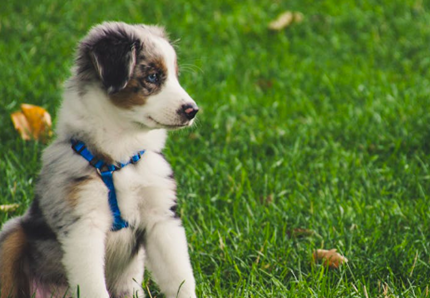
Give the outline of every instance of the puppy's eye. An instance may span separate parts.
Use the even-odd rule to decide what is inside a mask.
[[[157,73],[153,73],[149,75],[146,78],[147,81],[151,83],[155,83],[158,82],[159,78]]]

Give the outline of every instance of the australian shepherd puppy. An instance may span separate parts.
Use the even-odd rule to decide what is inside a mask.
[[[167,130],[190,126],[199,108],[179,83],[177,59],[175,51],[161,27],[120,23],[104,23],[93,28],[79,44],[72,76],[66,84],[64,99],[59,114],[55,139],[43,153],[43,165],[36,187],[34,200],[25,215],[6,222],[0,235],[0,275],[1,297],[66,297],[97,298],[120,297],[143,297],[142,283],[145,265],[151,272],[153,278],[166,297],[195,298],[195,283],[188,253],[185,231],[176,213],[176,186],[171,168],[161,152],[165,144]],[[102,177],[104,172],[110,172],[111,185]],[[114,228],[118,220],[122,226]]]

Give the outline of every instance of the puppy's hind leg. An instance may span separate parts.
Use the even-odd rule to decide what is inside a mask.
[[[8,222],[0,235],[0,276],[1,298],[26,298],[30,297],[30,286],[28,272],[28,267],[26,255],[27,254],[28,244],[26,235],[21,225],[21,218],[17,218]]]

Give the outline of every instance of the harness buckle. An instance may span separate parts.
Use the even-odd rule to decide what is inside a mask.
[[[95,167],[96,170],[100,177],[102,176],[102,173],[107,172],[115,172],[110,169],[109,168],[105,163],[103,166],[99,168]]]
[[[139,152],[131,158],[130,163],[132,164],[136,164],[141,158],[141,153]]]

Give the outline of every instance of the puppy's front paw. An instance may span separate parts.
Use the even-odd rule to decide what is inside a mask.
[[[172,296],[171,298],[195,298],[197,297],[194,291],[195,290],[187,289],[180,289],[179,292]]]
[[[81,291],[83,290],[78,289],[72,297],[75,298],[110,298],[110,296],[107,290],[103,291],[96,292],[94,291],[90,292],[86,291]]]

